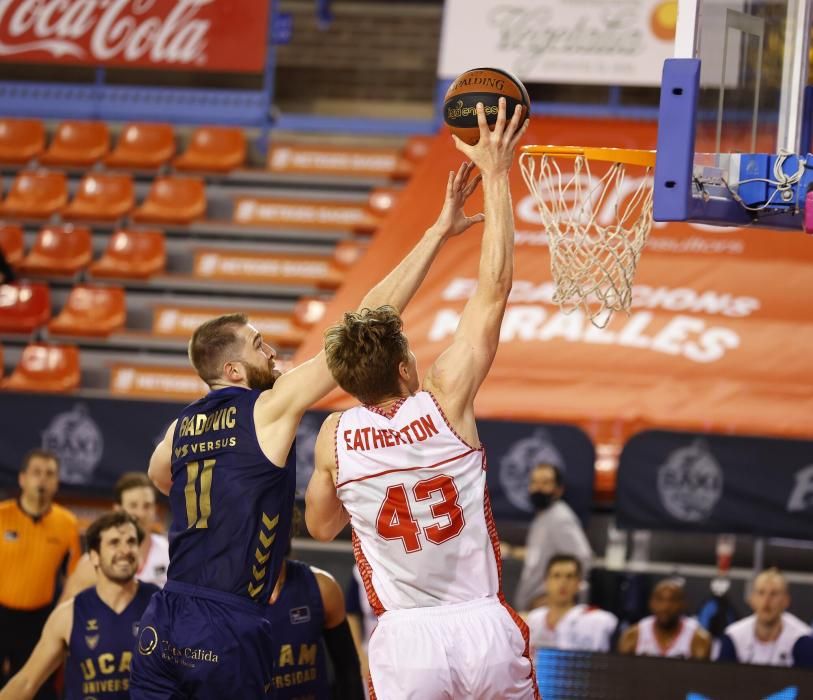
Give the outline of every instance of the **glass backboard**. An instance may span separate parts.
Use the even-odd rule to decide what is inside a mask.
[[[808,38],[810,30],[810,0],[679,0],[674,58],[664,65],[659,124],[658,157],[655,179],[655,219],[660,220],[692,220],[731,225],[751,224],[769,216],[771,226],[799,227],[799,210],[803,205],[808,172],[796,154],[806,155],[810,138],[804,99],[808,73]],[[778,156],[785,152],[794,154],[793,158]],[[769,154],[753,159],[750,154]]]

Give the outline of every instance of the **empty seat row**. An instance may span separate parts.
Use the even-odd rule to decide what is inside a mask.
[[[24,273],[48,275],[72,275],[86,267],[94,277],[134,279],[144,279],[163,272],[166,266],[166,247],[164,235],[159,231],[140,231],[118,230],[109,238],[105,251],[97,261],[92,262],[92,235],[87,227],[69,225],[44,227],[39,233],[29,253],[25,255],[23,229],[16,224],[0,224],[0,248],[9,263]]]
[[[45,165],[87,167],[100,162],[111,168],[140,169],[156,169],[171,162],[175,169],[206,172],[225,172],[243,165],[246,155],[246,140],[243,131],[238,128],[207,126],[195,129],[185,152],[176,157],[176,139],[172,125],[157,123],[131,123],[123,128],[114,148],[110,152],[110,137],[108,125],[102,121],[65,121],[59,124],[49,145],[45,147],[46,137],[44,125],[40,120],[0,118],[0,163],[24,164],[34,159]]]
[[[206,211],[206,194],[203,179],[187,177],[156,177],[142,205],[135,207],[135,191],[132,178],[125,174],[88,174],[82,180],[72,201],[68,202],[67,178],[63,172],[39,170],[18,172],[5,199],[0,205],[0,215],[12,217],[42,219],[59,213],[68,218],[105,221],[118,219],[129,214],[137,221],[155,221],[184,224],[203,217]]]
[[[30,343],[23,351],[19,361],[10,376],[0,381],[0,389],[24,392],[69,392],[79,388],[81,377],[79,350],[75,345],[54,345],[42,343]],[[2,349],[0,349],[0,368],[2,368]]]
[[[55,318],[51,319],[51,304],[49,288],[46,283],[0,284],[0,333],[29,333],[46,325],[51,333],[59,335],[84,336],[106,336],[123,328],[126,320],[126,306],[124,289],[117,286],[100,287],[83,284],[72,289],[62,310]]]

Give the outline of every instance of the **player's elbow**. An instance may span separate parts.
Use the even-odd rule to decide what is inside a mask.
[[[312,538],[321,542],[328,542],[334,540],[337,533],[331,528],[324,523],[320,523],[309,521],[306,517],[306,523],[308,531]]]

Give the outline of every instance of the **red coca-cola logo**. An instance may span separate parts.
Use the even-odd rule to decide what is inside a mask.
[[[0,0],[0,59],[22,61],[29,60],[108,65],[155,65],[226,70],[261,70],[264,63],[268,2],[248,0]]]

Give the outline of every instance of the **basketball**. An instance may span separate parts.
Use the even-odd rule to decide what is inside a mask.
[[[480,134],[477,119],[476,106],[479,101],[483,103],[488,124],[492,128],[498,117],[498,101],[501,96],[506,98],[506,116],[510,120],[517,104],[523,106],[523,121],[530,115],[530,101],[527,91],[521,81],[509,72],[494,68],[478,68],[466,71],[453,81],[444,98],[443,114],[445,123],[449,126],[451,132],[470,145],[476,144]]]

